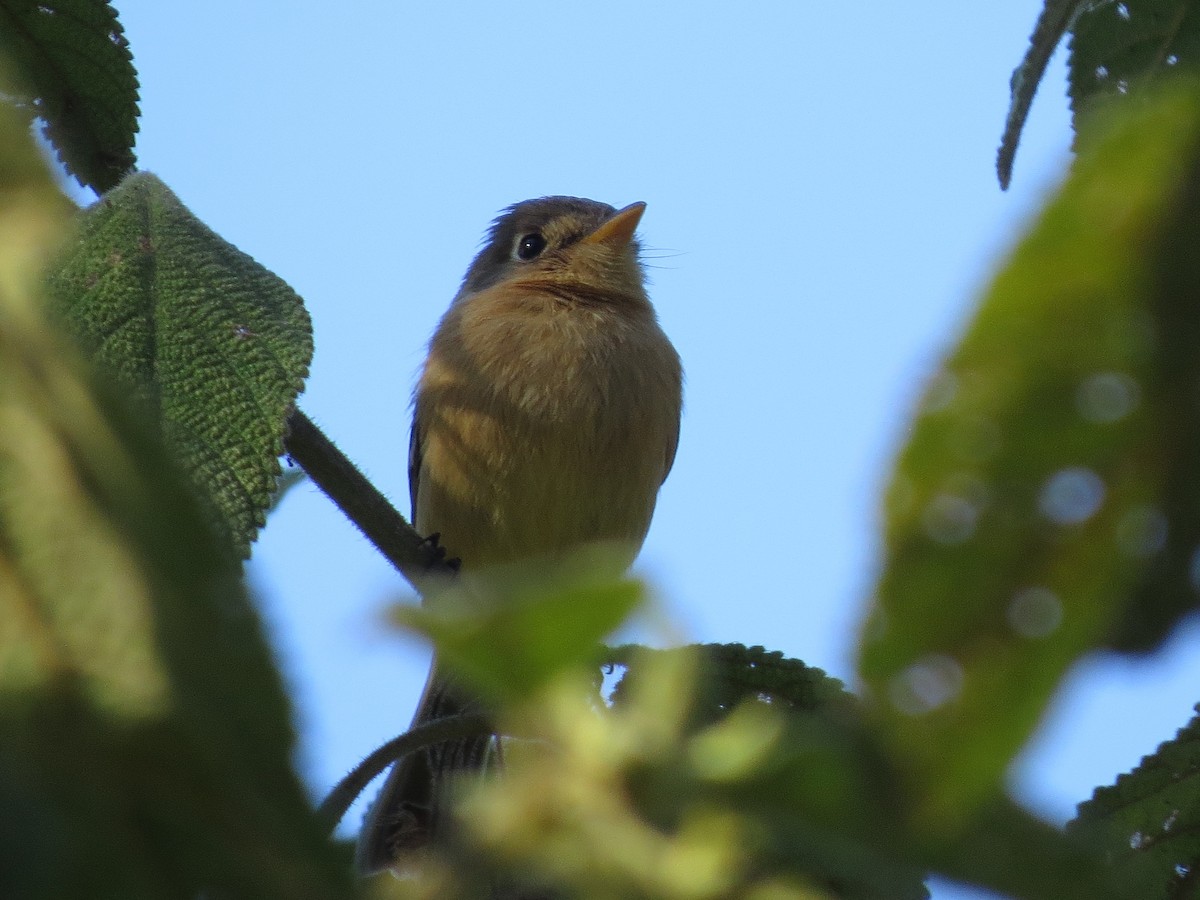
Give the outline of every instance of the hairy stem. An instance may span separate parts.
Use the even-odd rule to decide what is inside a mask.
[[[402,575],[420,591],[431,576],[453,576],[455,570],[444,561],[444,552],[433,542],[418,534],[379,491],[308,417],[297,408],[289,416],[285,445],[288,454],[361,531]]]
[[[492,733],[493,728],[488,717],[478,714],[464,714],[437,719],[416,727],[385,743],[369,755],[333,788],[319,807],[318,814],[331,830],[339,823],[350,806],[372,780],[393,762],[405,755],[439,743]]]

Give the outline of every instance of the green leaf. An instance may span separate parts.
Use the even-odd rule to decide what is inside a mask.
[[[1077,818],[1068,825],[1071,831],[1102,843],[1113,878],[1136,897],[1194,898],[1200,890],[1200,760],[1200,716],[1196,717],[1170,741],[1164,743],[1132,772],[1121,776],[1113,786],[1099,788],[1090,800],[1080,805]]]
[[[348,897],[344,860],[328,845],[289,762],[294,742],[287,698],[235,563],[214,537],[187,481],[175,468],[156,430],[132,415],[119,391],[90,374],[76,350],[45,319],[40,290],[48,240],[62,203],[18,119],[7,110],[0,113],[0,315],[0,798],[8,825],[0,828],[0,896],[25,898]]]
[[[1008,188],[1020,134],[1031,104],[1050,58],[1065,33],[1070,32],[1069,91],[1077,135],[1090,110],[1116,98],[1140,96],[1143,89],[1162,80],[1166,74],[1187,70],[1195,72],[1200,63],[1200,12],[1191,0],[1112,0],[1097,3],[1080,0],[1046,0],[1022,64],[1014,71],[1011,83],[1012,99],[997,159],[997,171],[1002,188]]]
[[[1125,0],[1116,2],[1086,4],[1072,25],[1069,65],[1069,90],[1077,134],[1090,110],[1106,101],[1126,96],[1135,97],[1170,73],[1185,70],[1195,73],[1200,66],[1200,9],[1190,0]]]
[[[60,310],[100,362],[147,402],[161,421],[165,435],[192,476],[219,509],[232,547],[245,556],[275,493],[286,418],[303,383],[312,354],[311,323],[299,297],[284,282],[208,229],[152,174],[132,176],[84,213],[79,237],[51,283]]]
[[[135,162],[133,147],[138,115],[138,83],[130,52],[115,10],[102,0],[0,0],[0,57],[15,70],[17,80],[6,79],[2,89],[10,97],[21,100],[29,112],[45,121],[45,132],[68,172],[100,194],[115,186]]]
[[[848,697],[835,682],[800,663],[755,649],[730,645],[652,650],[626,647],[614,652],[628,667],[618,702],[609,708],[592,702],[573,673],[545,685],[537,694],[501,711],[501,717],[522,739],[505,742],[505,777],[480,782],[456,807],[461,840],[439,846],[440,870],[493,883],[520,885],[519,896],[732,898],[773,897],[806,900],[828,897],[915,900],[927,896],[918,868],[904,856],[887,769],[878,766]],[[694,692],[697,662],[707,681],[729,680],[729,690]],[[424,896],[478,896],[468,886],[428,888]],[[764,682],[781,690],[767,702],[754,688]],[[720,694],[732,705],[713,711],[707,702]]]
[[[624,667],[624,672],[612,691],[611,703],[619,705],[648,660],[661,655],[696,654],[700,666],[695,695],[690,698],[694,717],[701,721],[714,721],[745,700],[758,699],[798,712],[819,712],[834,715],[856,699],[846,691],[842,682],[827,675],[824,671],[760,646],[709,643],[659,650],[635,644],[606,648],[601,655],[601,665]]]
[[[663,705],[690,704],[683,743],[676,752],[632,774],[629,789],[642,814],[654,822],[678,827],[694,809],[722,808],[746,821],[755,870],[800,878],[840,898],[926,898],[919,851],[905,846],[902,810],[888,763],[877,751],[862,722],[856,699],[823,671],[777,653],[737,644],[708,644],[661,650],[616,648],[629,667],[614,695],[614,708],[647,703],[648,679],[662,678],[661,661],[678,655],[695,655],[696,676],[689,692],[667,692],[656,701]],[[668,717],[664,709],[655,718]]]
[[[1051,57],[1085,0],[1047,0],[1030,39],[1030,45],[1022,62],[1013,72],[1010,82],[1011,102],[997,158],[997,171],[1002,190],[1009,186],[1018,143],[1035,94]]]
[[[396,621],[431,638],[443,659],[484,695],[511,700],[528,696],[565,671],[585,667],[595,660],[600,641],[614,631],[643,600],[644,590],[640,582],[597,575],[593,568],[567,569],[544,576],[522,568],[489,578],[486,583],[461,577],[454,585],[434,592],[424,607],[398,607],[392,612]]]
[[[785,730],[768,751],[751,756],[733,740],[741,730],[724,726],[700,730],[688,751],[690,766],[712,756],[700,748],[724,749],[729,758],[744,761],[736,777],[731,766],[704,765],[700,782],[668,791],[646,778],[641,799],[647,803],[678,802],[678,794],[695,803],[718,802],[752,819],[764,837],[757,853],[772,866],[801,875],[843,897],[921,897],[920,869],[932,870],[1009,895],[1022,897],[1113,896],[1089,842],[1065,835],[1001,798],[973,815],[956,834],[934,838],[909,830],[904,798],[892,765],[863,726],[857,699],[820,670],[759,647],[709,644],[666,650],[631,646],[609,649],[605,660],[630,666],[613,697],[616,708],[629,701],[630,685],[655,673],[649,661],[681,653],[696,653],[700,671],[691,698],[690,723],[710,727],[750,700],[784,712]],[[673,761],[656,774],[671,785],[666,772],[684,770]]]
[[[740,817],[754,839],[748,842],[755,869],[804,879],[841,898],[925,898],[920,854],[907,847],[900,806],[887,767],[880,760],[853,716],[840,703],[832,709],[768,717],[761,702],[751,701],[689,740],[681,760],[669,757],[653,769],[637,773],[630,783],[634,799],[651,820],[679,825],[693,809],[723,808]],[[761,727],[774,721],[778,723],[773,739]]]
[[[928,863],[949,878],[983,886],[1002,895],[1030,900],[1059,900],[1078,897],[1093,899],[1145,896],[1140,894],[1127,894],[1114,885],[1095,844],[1087,835],[1067,834],[1039,820],[1004,797],[997,797],[982,806],[952,840],[935,842],[927,850]]]
[[[924,828],[953,830],[970,809],[998,790],[1004,768],[1036,724],[1066,668],[1095,648],[1146,649],[1157,644],[1181,616],[1197,607],[1197,550],[1200,542],[1200,355],[1200,252],[1195,224],[1200,218],[1200,100],[1194,90],[1175,90],[1107,126],[1087,142],[1073,175],[999,276],[959,344],[932,383],[895,471],[887,500],[886,557],[859,662],[896,757],[906,769]]]

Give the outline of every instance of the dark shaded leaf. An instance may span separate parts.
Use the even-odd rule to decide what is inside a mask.
[[[660,783],[653,784],[645,771],[632,778],[635,799],[655,821],[668,812],[661,807],[662,784],[675,787],[673,799],[681,817],[692,807],[727,807],[746,819],[757,839],[753,844],[756,864],[772,874],[783,873],[807,880],[839,898],[918,900],[929,896],[923,884],[922,856],[907,845],[902,808],[890,772],[854,720],[841,709],[833,714],[785,715],[777,743],[734,778],[711,776],[704,752],[721,726],[702,732],[688,744],[685,758],[670,761],[653,773]],[[680,769],[693,779],[688,785],[677,783]],[[732,749],[731,756],[752,751],[751,746]]]
[[[138,81],[126,40],[115,10],[103,0],[0,0],[0,57],[15,70],[16,82],[3,85],[6,95],[21,100],[27,111],[45,121],[45,132],[68,172],[100,194],[114,187],[135,162],[133,148],[138,116]]]
[[[1145,757],[1135,770],[1119,778],[1114,786],[1097,789],[1092,799],[1080,805],[1077,818],[1068,825],[1071,831],[1097,841],[1104,847],[1112,878],[1138,897],[1189,898],[1200,896],[1200,715],[1179,731],[1175,739],[1163,743],[1153,755]]]
[[[1194,90],[1176,90],[1088,139],[1073,176],[997,279],[962,340],[928,390],[909,442],[900,455],[888,497],[886,563],[861,653],[861,669],[873,692],[874,706],[922,808],[923,827],[946,829],[997,790],[1005,766],[1033,729],[1067,666],[1094,648],[1150,649],[1197,601],[1195,560],[1200,534],[1200,418],[1200,237],[1200,103]]]
[[[1051,57],[1085,0],[1047,0],[1030,39],[1030,45],[1022,62],[1013,72],[1010,82],[1011,96],[1009,111],[997,157],[997,171],[1002,190],[1009,186],[1018,142],[1038,87]]]
[[[827,715],[839,716],[843,706],[855,703],[855,697],[846,691],[842,682],[827,675],[824,671],[760,646],[709,643],[659,650],[633,644],[605,648],[601,655],[601,665],[618,666],[625,670],[612,690],[611,703],[619,705],[648,659],[664,654],[696,654],[698,667],[696,691],[690,699],[694,717],[703,721],[715,721],[745,700],[761,700],[798,712],[820,712]],[[640,660],[643,665],[631,668],[635,660]]]
[[[936,836],[910,831],[906,797],[892,765],[863,726],[857,699],[820,670],[756,646],[707,644],[669,650],[628,647],[612,648],[605,659],[633,665],[613,696],[617,704],[626,702],[629,682],[635,685],[649,659],[683,652],[696,654],[698,669],[691,721],[706,726],[719,721],[744,702],[756,701],[785,712],[786,730],[772,753],[756,760],[739,779],[719,788],[720,802],[751,816],[761,827],[768,847],[759,848],[771,865],[808,878],[840,897],[923,897],[919,874],[923,868],[1013,896],[1054,899],[1069,896],[1111,897],[1091,844],[1051,828],[1005,799],[992,800],[952,832]],[[715,786],[700,782],[667,794],[668,801],[684,795],[696,803],[713,802]],[[647,780],[642,802],[652,802],[664,789]]]
[[[1126,96],[1135,97],[1171,72],[1200,70],[1200,8],[1190,0],[1126,0],[1117,2],[1086,4],[1073,24],[1070,42],[1069,91],[1077,134],[1089,110],[1106,100]]]
[[[863,727],[856,699],[823,671],[777,653],[737,644],[703,644],[670,649],[618,648],[607,655],[625,658],[628,669],[614,694],[614,708],[646,702],[644,679],[663,678],[662,660],[678,656],[691,660],[695,670],[686,704],[686,729],[677,748],[650,766],[636,767],[629,774],[630,795],[642,815],[661,827],[680,828],[694,809],[725,808],[743,818],[754,837],[750,844],[757,868],[776,877],[787,874],[844,900],[876,898],[927,898],[920,861],[923,854],[906,845],[903,810],[890,768]],[[666,694],[660,701],[680,703],[679,695]]]
[[[77,351],[46,322],[39,293],[53,216],[62,203],[19,121],[6,111],[0,120],[0,321],[0,804],[0,896],[25,898],[348,897],[344,861],[327,843],[289,762],[294,742],[288,701],[235,563],[213,536],[188,484],[172,464],[155,429],[133,416],[115,389],[89,374]]]
[[[1039,820],[1007,799],[999,796],[979,808],[952,839],[935,842],[928,850],[929,865],[950,878],[984,886],[1004,896],[1032,900],[1062,900],[1066,898],[1143,898],[1139,893],[1128,894],[1117,887],[1103,865],[1098,847],[1087,835],[1067,834]]]
[[[51,284],[60,309],[98,361],[148,402],[162,422],[164,434],[193,477],[219,509],[232,547],[245,556],[275,493],[286,418],[306,376],[312,352],[311,323],[299,297],[284,282],[208,229],[154,175],[133,175],[84,214],[80,235]]]

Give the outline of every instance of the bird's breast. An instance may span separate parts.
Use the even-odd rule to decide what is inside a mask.
[[[626,542],[630,561],[642,543],[673,448],[679,417],[679,366],[676,354],[652,317],[640,321],[620,310],[553,305],[518,311],[468,305],[450,312],[435,336],[418,394],[417,411],[423,450],[416,514],[420,530],[441,532],[448,547],[470,566],[556,553],[596,540]]]

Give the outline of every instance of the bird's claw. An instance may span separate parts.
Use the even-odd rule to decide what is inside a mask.
[[[447,551],[440,541],[440,532],[435,532],[422,539],[422,546],[426,548],[427,557],[426,568],[431,569],[439,563],[443,563],[456,572],[461,569],[461,559],[457,557],[447,559]]]

